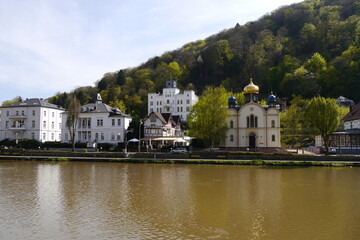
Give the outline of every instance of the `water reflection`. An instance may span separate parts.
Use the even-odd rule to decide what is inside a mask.
[[[356,239],[360,232],[357,226],[360,219],[360,212],[358,205],[360,198],[360,168],[293,168],[285,169],[235,166],[139,164],[97,163],[72,163],[0,162],[0,235],[0,239],[108,239],[187,239]]]

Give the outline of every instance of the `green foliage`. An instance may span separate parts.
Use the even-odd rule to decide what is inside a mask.
[[[223,87],[214,88],[212,87],[207,87],[203,94],[200,98],[198,102],[192,107],[190,114],[188,118],[189,130],[189,135],[203,140],[208,143],[212,147],[218,145],[224,140],[227,128],[227,123],[226,121],[228,112],[227,109],[227,100],[230,95]]]
[[[282,145],[288,146],[292,148],[297,148],[309,144],[309,139],[311,139],[312,135],[307,127],[305,123],[305,119],[304,115],[306,107],[309,101],[302,98],[296,95],[291,102],[290,100],[290,107],[285,111],[281,112],[281,118],[280,116],[281,124],[281,137]]]
[[[59,93],[49,99],[53,103],[67,107],[74,93],[82,105],[95,100],[96,93],[101,91],[105,103],[118,105],[122,102],[125,106],[121,109],[126,109],[133,114],[141,114],[135,117],[146,117],[146,100],[148,92],[160,92],[170,78],[177,80],[180,89],[188,88],[193,89],[199,94],[203,92],[206,86],[222,86],[229,91],[239,92],[247,84],[247,80],[251,77],[258,79],[261,97],[266,97],[272,90],[279,98],[290,97],[295,94],[309,99],[319,95],[335,98],[341,95],[350,98],[356,102],[360,101],[360,94],[353,89],[360,89],[360,6],[359,1],[327,0],[313,0],[282,7],[262,17],[256,21],[247,23],[241,27],[238,23],[234,28],[226,29],[203,40],[188,43],[178,49],[154,57],[137,67],[107,73],[98,81],[94,87],[78,88],[71,93]],[[136,106],[129,100],[134,95],[139,96],[136,100],[140,105]]]
[[[2,104],[4,106],[12,104],[17,102],[21,102],[22,100],[23,99],[19,96],[16,97],[11,100],[4,101]]]
[[[339,127],[340,121],[340,107],[336,103],[335,99],[326,98],[320,97],[315,97],[310,101],[305,110],[305,117],[308,127],[313,129],[316,133],[321,135],[323,139],[326,150],[326,154],[328,154],[329,138],[332,132],[334,132]]]

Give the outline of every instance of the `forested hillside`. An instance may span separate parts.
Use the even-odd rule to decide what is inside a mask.
[[[53,103],[66,106],[70,95],[75,93],[82,104],[95,100],[96,92],[100,92],[104,102],[120,108],[130,114],[137,117],[144,117],[147,112],[147,92],[160,92],[169,78],[178,80],[178,86],[182,89],[194,89],[199,96],[207,85],[222,86],[231,91],[239,93],[252,77],[264,96],[273,91],[277,96],[290,98],[294,95],[298,95],[308,98],[318,95],[335,98],[341,95],[352,99],[356,102],[360,102],[360,0],[312,0],[280,8],[254,22],[249,22],[242,26],[238,24],[232,28],[224,30],[203,40],[188,43],[178,49],[166,52],[160,56],[154,57],[137,67],[106,73],[96,86],[79,88],[70,93],[60,93],[49,99]]]

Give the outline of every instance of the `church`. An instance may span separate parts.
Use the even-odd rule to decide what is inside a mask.
[[[279,106],[275,95],[270,94],[267,99],[267,105],[263,106],[258,103],[259,87],[252,82],[250,78],[250,83],[244,88],[245,104],[241,106],[238,106],[236,99],[232,96],[228,98],[228,115],[227,119],[228,127],[224,144],[224,147],[229,149],[244,148],[248,148],[252,149],[259,148],[276,148],[281,147],[280,134],[280,115]]]

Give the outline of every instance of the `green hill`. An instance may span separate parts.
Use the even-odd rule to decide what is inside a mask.
[[[356,102],[360,102],[360,40],[360,0],[313,0],[282,7],[262,17],[256,21],[249,22],[242,26],[237,24],[232,28],[226,29],[203,40],[188,43],[177,49],[152,58],[137,67],[106,73],[96,86],[84,87],[76,89],[70,93],[60,93],[49,99],[53,103],[64,106],[74,92],[83,104],[93,100],[99,90],[104,101],[114,106],[118,106],[134,116],[145,117],[147,110],[147,92],[160,92],[164,85],[165,81],[171,78],[178,80],[178,87],[196,90],[197,94],[201,94],[206,85],[222,86],[234,92],[242,91],[243,87],[249,82],[251,76],[259,87],[264,97],[272,91],[279,97],[290,98],[294,95],[299,95],[308,98],[318,95],[335,98],[341,95],[352,99]]]

